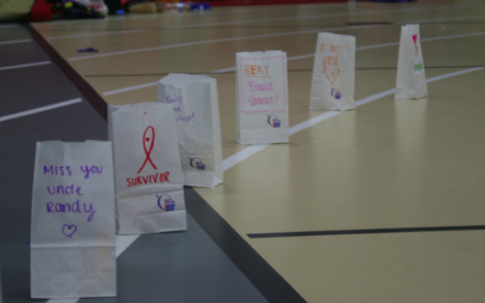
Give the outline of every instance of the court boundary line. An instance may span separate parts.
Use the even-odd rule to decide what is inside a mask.
[[[156,82],[151,82],[123,88],[107,91],[102,93],[103,96],[108,96],[121,93],[153,86],[157,85],[158,81]],[[472,36],[485,35],[485,32],[477,32],[479,33],[474,33],[454,35],[447,36],[435,37],[421,39],[421,42],[433,41],[440,40],[469,37]],[[358,51],[377,48],[391,46],[399,45],[399,42],[389,42],[391,43],[378,44],[366,46],[357,47],[355,51]],[[296,60],[310,58],[316,55],[313,53],[311,54],[295,56],[287,58],[287,61],[291,61]],[[212,71],[211,70],[210,74],[216,74],[228,72],[235,71],[235,67],[226,68]]]
[[[231,261],[266,299],[270,302],[293,303],[302,303],[306,302],[303,298],[257,251],[204,199],[194,188],[189,187],[184,189],[184,193],[186,198],[187,210],[194,219],[222,251]]]
[[[73,35],[55,36],[46,37],[45,39],[48,40],[69,39],[68,38],[89,37],[100,36],[107,35],[122,34],[137,33],[141,32],[154,31],[151,29],[136,29],[134,30],[113,31],[111,32],[100,32],[92,34],[77,34]]]
[[[8,121],[9,120],[27,116],[46,111],[66,106],[82,102],[82,98],[77,98],[73,99],[57,103],[41,107],[12,114],[0,117],[0,122]]]
[[[0,67],[0,71],[5,70],[15,69],[20,68],[30,67],[49,64],[52,62],[48,61],[39,61],[41,62],[37,62],[31,63],[23,64],[8,66]]]
[[[110,74],[102,75],[104,74],[96,75],[84,75],[84,77],[93,78],[99,78],[122,77],[151,77],[160,76],[164,77],[172,73],[154,73],[152,74]],[[432,66],[426,65],[426,69],[453,69],[451,68],[461,69],[477,67],[485,67],[485,64],[478,64],[474,65],[453,65],[445,66],[447,65],[437,66]],[[383,70],[396,70],[397,66],[392,67],[356,67],[355,70],[358,71],[370,71],[374,70],[378,71]],[[190,72],[187,74],[197,75],[201,75],[224,74],[234,74],[235,70],[231,71],[214,73],[216,72]],[[303,72],[310,72],[314,70],[309,68],[307,69],[291,69],[287,70],[288,73]],[[175,72],[178,73],[187,73],[185,72]]]
[[[291,20],[310,19],[314,18],[348,16],[358,15],[377,14],[391,12],[401,12],[440,9],[447,9],[452,7],[450,6],[439,6],[441,7],[431,8],[429,7],[421,8],[386,10],[365,12],[343,13],[320,15],[297,17],[276,18],[268,19],[245,20],[214,23],[205,23],[197,25],[194,24],[168,27],[164,27],[164,29],[179,29],[188,28],[209,27],[215,25],[219,25],[236,24],[258,22],[269,22]],[[45,37],[49,40],[82,37],[86,37],[107,35],[129,33],[152,31],[149,29],[141,29],[139,30],[131,30],[111,32],[105,32],[90,34],[67,35],[63,36],[57,36]],[[438,19],[435,21],[446,20],[457,20],[479,18],[483,16],[472,16],[470,17],[464,17],[448,18]],[[484,5],[465,5],[456,7],[463,8],[480,6]],[[422,21],[425,22],[435,22],[433,21]],[[405,23],[403,22],[399,22],[396,24]],[[412,21],[416,23],[420,21]]]
[[[101,54],[81,56],[67,58],[67,61],[74,61],[112,56],[129,54],[150,51],[155,51],[180,47],[199,45],[219,42],[236,41],[238,40],[255,39],[267,37],[273,37],[289,35],[310,33],[314,32],[335,30],[340,28],[326,28],[322,29],[300,31],[277,33],[257,35],[252,36],[230,37],[219,39],[208,40],[188,42],[176,44],[168,45],[156,46],[144,48],[112,52]],[[456,7],[450,6],[432,8],[416,8],[404,10],[396,10],[395,12],[417,11],[426,10],[430,10],[454,8],[469,7],[465,5]],[[348,26],[346,29],[373,27],[382,26],[382,24],[378,24],[376,25],[362,25]],[[389,12],[389,10],[385,11],[354,13],[357,14],[377,14],[380,12],[384,13]],[[343,15],[353,15],[350,12]],[[307,17],[299,17],[303,19]],[[485,6],[485,5],[477,5],[479,6]],[[395,11],[391,10],[391,13]],[[473,5],[474,8],[476,5]]]
[[[4,25],[0,26],[0,29],[9,28],[17,27],[20,25],[18,24],[14,24],[10,25]]]
[[[272,144],[260,144],[256,145],[251,145],[236,153],[223,160],[223,167],[224,171],[232,167],[253,155],[271,145]],[[289,132],[290,136],[294,134],[330,118],[345,112],[346,111],[328,111],[290,127]],[[428,83],[432,83],[441,80],[460,75],[485,69],[485,67],[476,67],[446,74],[430,78],[425,81]],[[364,98],[356,101],[356,107],[358,107],[371,102],[391,95],[395,93],[395,88],[393,88]]]
[[[373,234],[404,233],[429,232],[456,231],[468,231],[485,230],[485,225],[479,225],[473,226],[451,226],[429,227],[418,227],[396,228],[367,229],[334,230],[318,231],[283,232],[265,233],[259,233],[247,234],[248,237],[252,239],[270,238],[293,237],[316,236],[348,235]]]
[[[350,26],[331,28],[316,29],[310,30],[298,31],[264,34],[248,36],[230,37],[218,39],[206,40],[189,42],[167,45],[144,48],[106,53],[102,54],[82,56],[67,58],[67,61],[77,61],[81,60],[99,58],[111,56],[130,54],[151,51],[156,51],[175,48],[190,46],[200,45],[223,42],[246,40],[253,39],[257,39],[269,37],[275,37],[292,35],[303,34],[308,34],[317,32],[326,31],[347,30],[368,28],[382,26],[380,25],[361,25],[357,26]]]
[[[18,39],[20,40],[16,40],[2,41],[1,40],[0,45],[7,45],[9,44],[24,43],[33,41],[30,39]]]

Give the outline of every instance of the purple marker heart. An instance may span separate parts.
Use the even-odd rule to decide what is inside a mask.
[[[77,227],[74,225],[70,225],[64,224],[62,229],[62,233],[66,236],[70,238],[71,238],[73,234],[77,231]]]

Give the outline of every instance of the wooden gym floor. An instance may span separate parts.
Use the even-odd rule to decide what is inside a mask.
[[[406,302],[484,302],[485,260],[485,231],[475,227],[485,225],[485,84],[485,1],[421,1],[407,4],[386,3],[328,4],[218,8],[204,12],[173,12],[156,15],[130,15],[99,20],[66,21],[34,24],[35,28],[109,104],[123,104],[156,100],[156,82],[169,73],[191,73],[208,74],[217,79],[225,166],[225,183],[212,189],[195,189],[224,220],[308,302]],[[247,147],[236,144],[234,107],[235,85],[235,52],[280,50],[287,51],[290,101],[290,124],[293,128],[289,144]],[[357,37],[355,100],[359,100],[357,110],[332,113],[308,110],[313,61],[317,35],[321,30]],[[425,69],[428,80],[429,97],[418,100],[394,100],[391,89],[395,87],[400,25],[420,23]],[[75,50],[88,47],[99,49],[99,53],[79,54]],[[306,122],[316,116],[319,123]]]

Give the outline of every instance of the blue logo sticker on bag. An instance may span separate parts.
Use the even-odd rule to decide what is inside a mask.
[[[281,126],[281,122],[277,116],[275,115],[267,115],[268,118],[267,119],[268,124],[274,128],[279,128]]]
[[[190,166],[199,170],[205,170],[205,165],[200,158],[196,157],[192,158],[193,157],[189,157],[190,161]]]
[[[339,89],[337,88],[332,88],[331,90],[331,94],[335,99],[339,100],[341,98],[341,94]]]
[[[175,201],[167,194],[164,194],[160,195],[156,195],[157,199],[157,203],[160,209],[167,211],[173,211],[175,207]]]

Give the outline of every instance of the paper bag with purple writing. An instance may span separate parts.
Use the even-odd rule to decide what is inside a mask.
[[[158,82],[158,102],[169,104],[173,107],[180,154],[180,159],[184,176],[184,184],[190,186],[213,187],[223,182],[222,153],[220,122],[216,79],[200,75],[178,74],[170,74]]]
[[[286,53],[281,51],[267,51],[265,52],[242,52],[236,54],[236,117],[237,141],[242,144],[289,143],[288,98],[287,71],[287,64]]]
[[[310,101],[310,109],[319,110],[345,110],[354,109],[356,106],[354,98],[355,66],[355,54],[356,48],[355,37],[346,35],[340,35],[322,32],[318,34],[318,37],[313,72]]]
[[[183,176],[181,168],[173,110],[173,106],[154,102],[120,106],[110,108],[111,137],[113,144],[115,171],[116,197],[116,213],[118,234],[138,234],[163,232],[183,230],[187,230],[185,203],[183,189]]]
[[[66,143],[58,141],[37,142],[34,174],[31,235],[31,298],[71,298],[116,296],[116,287],[115,206],[112,149],[110,142],[94,141],[87,141],[80,143]]]
[[[420,41],[420,35],[419,24],[414,25],[402,25],[399,52],[395,99],[416,99],[424,97],[428,95],[422,51]]]

